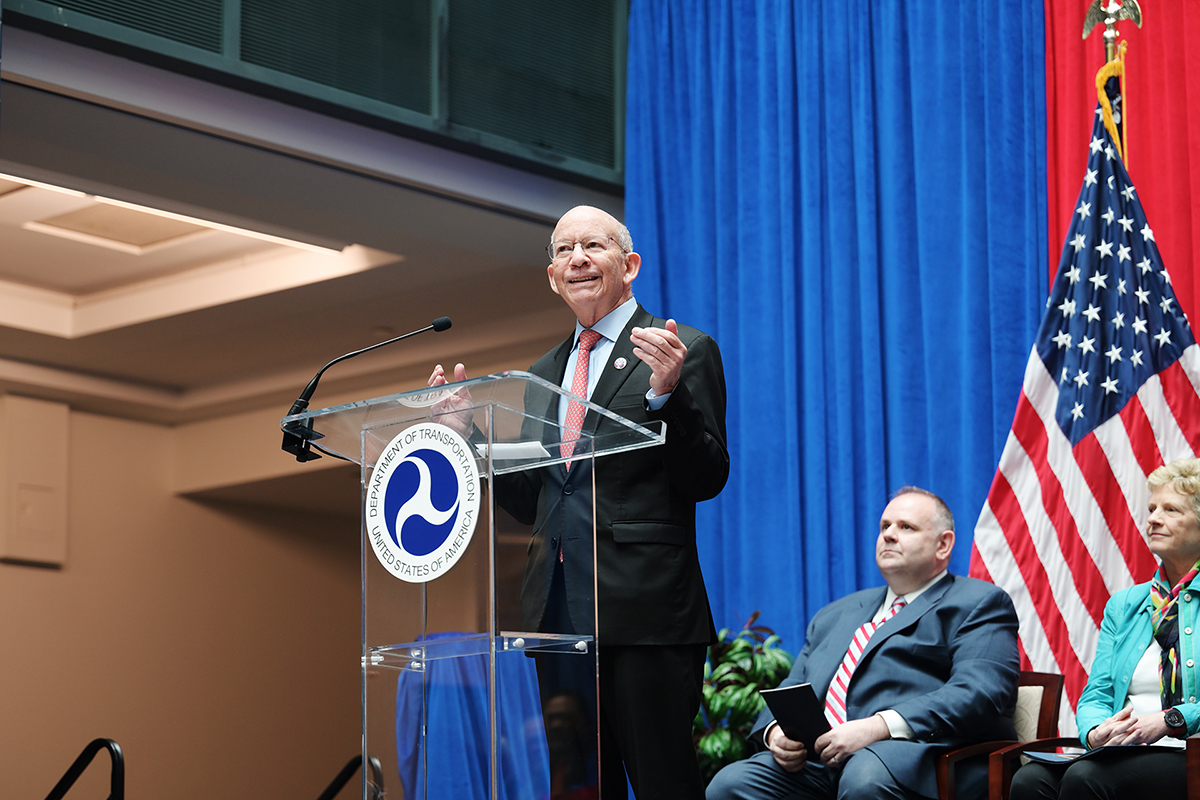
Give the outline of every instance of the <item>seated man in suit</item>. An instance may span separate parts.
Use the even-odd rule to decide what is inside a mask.
[[[791,798],[919,798],[936,796],[935,756],[949,747],[971,742],[1016,737],[1012,722],[1018,680],[1017,617],[1009,596],[993,584],[950,574],[947,569],[955,538],[952,514],[940,498],[922,489],[907,486],[898,491],[882,513],[875,560],[888,586],[854,593],[822,608],[809,623],[803,648],[783,685],[810,683],[824,703],[832,729],[814,741],[814,753],[785,736],[765,708],[750,739],[761,751],[720,771],[707,789],[707,800],[758,800]],[[986,762],[959,767],[959,797],[986,796]]]

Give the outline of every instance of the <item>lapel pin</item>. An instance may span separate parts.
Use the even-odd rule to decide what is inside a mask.
[[[628,362],[624,357],[620,357],[615,360],[614,365],[616,369],[620,370],[625,368]]]

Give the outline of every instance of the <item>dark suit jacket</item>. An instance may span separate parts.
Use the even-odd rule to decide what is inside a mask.
[[[695,504],[718,495],[727,480],[729,464],[725,438],[725,385],[720,352],[714,340],[700,331],[680,324],[678,334],[687,351],[680,381],[661,410],[650,412],[645,403],[651,370],[633,354],[629,334],[632,327],[665,326],[665,320],[653,317],[639,305],[615,344],[590,400],[638,423],[662,419],[668,424],[665,444],[658,446],[595,458],[598,632],[600,644],[700,644],[712,641],[715,633],[696,548]],[[569,473],[562,464],[505,476],[497,481],[497,501],[521,522],[534,525],[522,590],[522,622],[527,630],[539,630],[544,619],[554,563],[561,545],[568,607],[576,632],[591,630],[591,463],[585,460],[574,463]],[[535,363],[529,372],[560,385],[573,344],[573,334]],[[601,433],[617,423],[590,413],[583,430]],[[544,414],[556,420],[557,405],[550,403]],[[620,357],[627,361],[623,370],[615,367]]]
[[[1009,595],[991,583],[949,574],[876,630],[868,644],[851,679],[847,697],[848,719],[863,719],[889,707],[899,713],[914,730],[914,740],[886,740],[870,746],[901,784],[926,796],[937,796],[933,758],[948,745],[1016,737],[1012,722],[1020,666],[1016,641],[1017,617]],[[872,617],[885,598],[886,587],[855,592],[822,608],[809,623],[804,647],[782,686],[809,682],[822,700],[857,628]],[[752,741],[759,743],[771,716],[768,708],[758,718]]]

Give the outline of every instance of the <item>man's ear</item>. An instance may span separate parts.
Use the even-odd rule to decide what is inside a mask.
[[[939,560],[943,560],[948,562],[955,542],[955,533],[951,530],[947,530],[939,534],[939,539],[936,554]]]
[[[559,289],[554,278],[554,269],[553,264],[547,266],[547,273],[550,287],[555,294],[560,294]]]
[[[625,271],[624,284],[627,286],[636,278],[640,270],[640,255],[636,252],[631,252],[625,256]]]

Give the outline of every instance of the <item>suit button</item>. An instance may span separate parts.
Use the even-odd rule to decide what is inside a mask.
[[[1192,598],[1190,593],[1185,593],[1183,597],[1183,598],[1185,602],[1189,602]]]
[[[552,538],[550,541],[550,547],[553,551],[558,549],[558,542],[557,538]]]
[[[563,495],[572,495],[574,490],[572,485],[568,483],[563,486]]]

